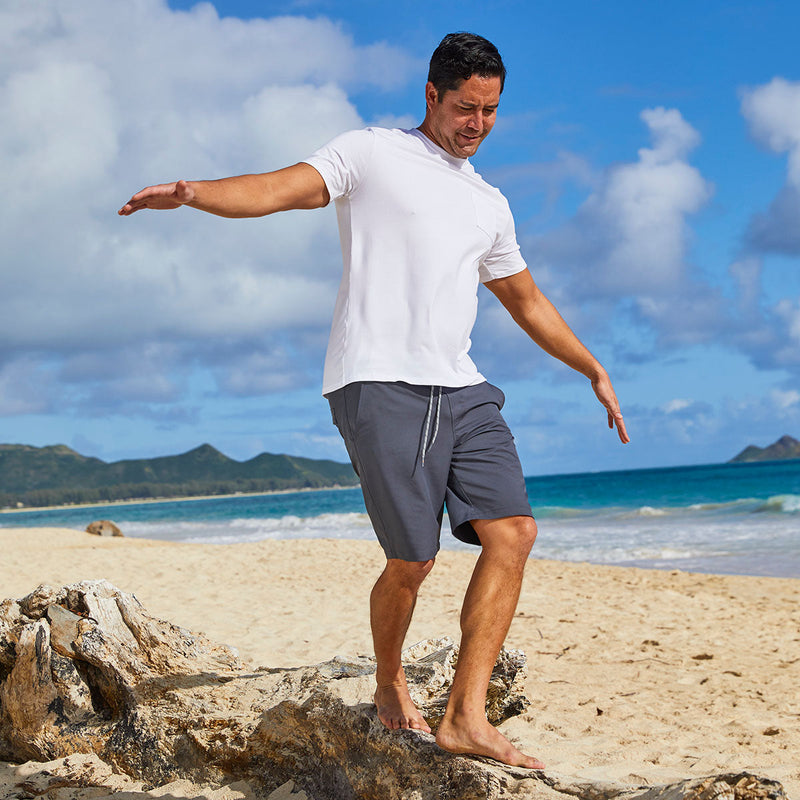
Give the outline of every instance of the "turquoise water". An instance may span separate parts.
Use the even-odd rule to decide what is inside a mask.
[[[540,532],[534,551],[534,557],[707,572],[800,577],[800,460],[746,464],[729,464],[532,477],[525,480]],[[373,537],[358,488],[138,504],[17,512],[0,515],[0,526],[61,526],[81,528],[96,518],[112,518],[128,536],[221,544],[275,538],[336,538],[369,539]],[[469,549],[452,538],[445,521],[441,546],[453,549]]]

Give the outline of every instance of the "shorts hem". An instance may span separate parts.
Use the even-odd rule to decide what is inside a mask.
[[[451,530],[454,537],[464,543],[479,546],[483,545],[471,524],[471,520],[493,520],[519,516],[529,517],[535,519],[532,509],[528,506],[527,508],[507,509],[494,509],[490,511],[474,509],[470,510],[465,513],[460,513],[458,519],[454,520],[451,516]]]

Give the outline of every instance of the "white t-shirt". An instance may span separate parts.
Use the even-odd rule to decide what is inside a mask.
[[[469,356],[470,336],[477,314],[477,287],[482,282],[513,275],[527,268],[517,245],[511,212],[504,195],[484,181],[467,160],[451,156],[418,130],[370,128],[341,134],[306,160],[320,173],[336,206],[344,266],[325,363],[322,393],[328,393],[354,381],[403,381],[414,384],[454,387],[476,384],[485,380]]]

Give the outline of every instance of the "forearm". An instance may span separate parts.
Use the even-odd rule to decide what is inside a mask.
[[[558,359],[594,382],[606,374],[605,370],[600,363],[580,340],[561,316],[555,307],[540,290],[534,299],[515,320],[531,339],[550,355]]]
[[[520,327],[546,352],[587,377],[591,382],[592,388],[599,401],[607,410],[609,428],[616,427],[621,441],[626,444],[629,439],[617,398],[607,372],[573,332],[550,301],[538,288],[527,270],[485,284],[500,300]]]
[[[487,287],[496,295],[518,325],[546,352],[587,377],[594,382],[605,375],[605,370],[569,327],[557,310],[534,282],[528,270],[512,276],[487,283]]]
[[[136,193],[119,212],[124,217],[143,209],[168,210],[185,205],[220,216],[231,218],[256,217],[292,209],[308,209],[321,207],[327,204],[330,198],[324,181],[319,173],[308,164],[298,163],[293,166],[269,173],[245,175],[206,181],[179,181],[175,183],[150,186]]]
[[[307,185],[309,176],[313,179],[319,176],[313,168],[304,163],[269,173],[243,175],[208,181],[188,181],[189,187],[193,190],[194,199],[186,205],[223,217],[236,218],[257,217],[292,209],[316,208],[327,203],[327,199],[320,190],[309,192]]]
[[[268,184],[261,175],[242,175],[217,180],[185,181],[193,199],[184,205],[222,217],[241,218],[263,216],[271,212],[267,194]]]

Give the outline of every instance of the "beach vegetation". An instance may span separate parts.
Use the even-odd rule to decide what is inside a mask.
[[[328,460],[319,460],[281,454],[264,453],[244,462],[234,461],[207,443],[184,454],[148,459],[134,459],[108,463],[96,458],[87,457],[63,445],[40,447],[0,444],[0,508],[36,507],[138,500],[247,493],[357,485],[357,478],[350,465]]]

